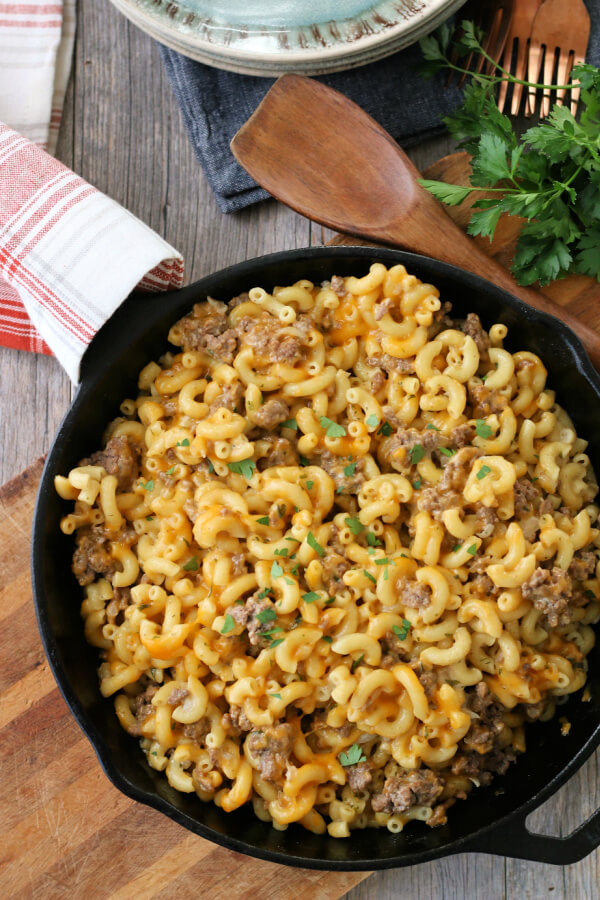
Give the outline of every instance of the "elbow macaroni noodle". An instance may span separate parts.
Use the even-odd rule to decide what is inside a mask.
[[[177,348],[139,373],[139,397],[126,400],[108,429],[106,448],[56,480],[56,490],[75,507],[62,519],[62,531],[77,538],[73,569],[86,592],[82,607],[86,640],[100,650],[100,691],[113,699],[120,722],[140,743],[150,766],[165,773],[170,785],[230,812],[251,801],[258,818],[280,829],[296,822],[314,832],[345,838],[354,828],[385,827],[396,833],[413,819],[441,825],[448,805],[505,768],[524,747],[524,725],[532,718],[550,719],[560,698],[583,687],[600,609],[596,549],[600,542],[595,479],[582,440],[546,385],[546,370],[537,355],[505,349],[506,326],[495,323],[487,335],[471,315],[462,326],[445,318],[438,291],[396,266],[373,265],[364,277],[336,278],[319,286],[305,280],[269,292],[257,286],[227,307],[209,299],[173,326],[168,338]]]

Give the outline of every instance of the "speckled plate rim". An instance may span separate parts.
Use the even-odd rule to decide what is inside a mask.
[[[316,74],[337,71],[371,62],[404,48],[438,26],[462,5],[466,0],[431,0],[428,6],[414,12],[409,20],[405,19],[382,30],[383,26],[371,28],[371,33],[364,33],[353,39],[342,39],[328,46],[299,46],[293,50],[280,48],[271,52],[256,48],[245,49],[238,44],[215,43],[207,39],[208,29],[204,28],[204,34],[187,31],[161,13],[163,0],[158,0],[157,10],[150,12],[142,5],[147,0],[111,0],[114,6],[137,26],[165,45],[200,62],[239,73],[264,76],[281,74],[290,70],[307,74]],[[397,5],[398,0],[382,0],[372,6],[371,14],[375,21],[381,8]],[[213,35],[231,33],[231,29],[213,26]],[[247,45],[251,31],[237,32]],[[295,30],[314,34],[314,26]],[[350,30],[353,22],[358,27],[357,20],[349,20],[345,23]]]

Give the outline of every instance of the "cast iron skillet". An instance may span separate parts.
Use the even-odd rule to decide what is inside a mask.
[[[306,277],[317,283],[334,275],[365,274],[371,262],[404,263],[410,272],[440,288],[443,299],[450,300],[458,317],[475,310],[486,326],[499,321],[509,326],[509,348],[538,352],[549,371],[549,382],[571,415],[580,434],[591,442],[589,452],[596,470],[600,474],[600,380],[577,337],[559,321],[530,308],[479,277],[431,259],[388,249],[340,247],[299,250],[279,253],[235,265],[179,291],[147,298],[131,297],[102,328],[87,351],[77,394],[58,431],[43,473],[35,514],[32,548],[32,576],[39,627],[49,661],[65,699],[94,748],[109,779],[128,796],[152,806],[195,833],[237,851],[280,863],[320,869],[365,870],[411,865],[458,852],[478,851],[565,865],[581,859],[600,844],[600,810],[568,838],[558,839],[530,833],[524,824],[528,813],[550,796],[576,771],[600,743],[600,645],[589,655],[591,702],[581,703],[579,693],[560,709],[572,724],[568,736],[561,736],[558,720],[530,725],[527,732],[528,752],[489,787],[478,789],[450,810],[448,825],[432,829],[415,822],[398,836],[381,829],[355,832],[344,840],[313,835],[296,825],[281,833],[255,818],[248,806],[230,814],[170,787],[165,777],[148,767],[136,741],[119,726],[111,700],[102,699],[98,688],[96,651],[85,643],[80,615],[81,591],[70,571],[73,540],[61,534],[58,522],[68,506],[53,491],[53,475],[66,472],[82,458],[100,447],[104,426],[119,413],[119,401],[136,393],[137,374],[144,364],[166,351],[168,327],[197,301],[209,295],[225,301],[258,284],[268,289]]]

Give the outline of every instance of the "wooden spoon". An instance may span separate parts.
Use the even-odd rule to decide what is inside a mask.
[[[236,158],[255,180],[280,201],[309,218],[338,231],[396,246],[451,263],[485,278],[532,306],[562,320],[580,337],[595,367],[600,369],[600,335],[537,291],[518,285],[506,269],[486,254],[453,222],[433,196],[418,184],[419,172],[390,135],[358,106],[337,91],[306,77],[286,73],[275,83],[254,113],[233,138],[231,148]]]

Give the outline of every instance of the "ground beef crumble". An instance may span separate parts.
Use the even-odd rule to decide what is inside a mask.
[[[253,731],[248,735],[247,742],[248,749],[252,757],[257,759],[261,775],[266,781],[273,782],[280,781],[284,776],[292,750],[293,738],[293,727],[287,723],[277,725],[266,727],[261,730]]]
[[[382,793],[373,796],[371,803],[374,812],[384,812],[395,814],[405,812],[415,806],[431,806],[444,790],[444,781],[430,769],[420,769],[398,776],[388,777],[385,782]]]
[[[552,628],[567,624],[571,621],[571,608],[570,603],[573,597],[573,590],[571,578],[563,569],[556,567],[549,569],[538,567],[522,588],[523,598],[532,602],[533,606],[543,614],[540,623],[544,626]]]

